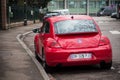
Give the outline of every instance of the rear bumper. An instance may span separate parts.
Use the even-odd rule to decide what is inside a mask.
[[[102,61],[105,61],[107,63],[111,61],[112,59],[112,51],[110,46],[108,45],[104,46],[100,46],[96,48],[79,49],[68,49],[54,48],[54,49],[52,48],[48,48],[48,47],[45,49],[46,61],[49,66],[55,66],[59,65],[66,66],[72,66],[83,65],[87,65],[98,64]],[[78,59],[74,60],[70,58],[70,55],[73,54],[80,54],[83,53],[90,53],[92,54],[92,58],[90,59]]]

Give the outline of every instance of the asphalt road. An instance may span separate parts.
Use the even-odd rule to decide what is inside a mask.
[[[54,71],[50,73],[56,80],[119,80],[120,78],[120,57],[119,59],[120,55],[120,20],[116,20],[109,17],[94,17],[94,18],[97,22],[100,27],[101,30],[104,35],[108,36],[109,40],[110,39],[112,47],[113,53],[113,68],[112,66],[111,70],[103,70],[99,69],[99,67],[97,65],[93,66],[87,66],[71,67],[65,67],[59,68]],[[34,47],[33,40],[35,33],[30,33],[32,34],[28,34],[25,38],[24,41],[27,45],[33,52],[34,54]]]

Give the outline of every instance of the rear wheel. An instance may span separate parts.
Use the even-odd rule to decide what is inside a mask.
[[[37,54],[36,47],[36,45],[34,41],[34,45],[35,53],[35,58],[38,59],[39,58]]]
[[[36,50],[35,53],[35,58],[38,60],[40,60],[39,55],[38,57]]]
[[[44,52],[44,49],[42,49],[42,65],[46,72],[51,72],[52,68],[51,67],[47,65]]]
[[[46,61],[42,61],[42,65],[45,71],[47,72],[51,72],[52,71],[50,66],[47,65]]]
[[[109,69],[107,70],[111,69],[112,65],[112,61],[108,63],[102,62],[100,64],[100,68],[103,69]]]

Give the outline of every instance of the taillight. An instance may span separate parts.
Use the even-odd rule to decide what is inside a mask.
[[[47,41],[47,46],[51,48],[61,48],[61,47],[57,41],[51,38],[50,37]]]
[[[99,46],[101,46],[109,44],[109,41],[107,37],[101,37],[99,44]]]

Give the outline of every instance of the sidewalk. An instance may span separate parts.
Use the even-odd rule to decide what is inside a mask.
[[[23,48],[19,43],[16,38],[16,37],[18,34],[22,34],[33,29],[34,28],[36,27],[34,26],[39,26],[39,24],[35,24],[33,25],[25,26],[13,28],[5,31],[0,31],[0,80],[43,80],[43,79],[38,70],[38,69],[32,60]]]

